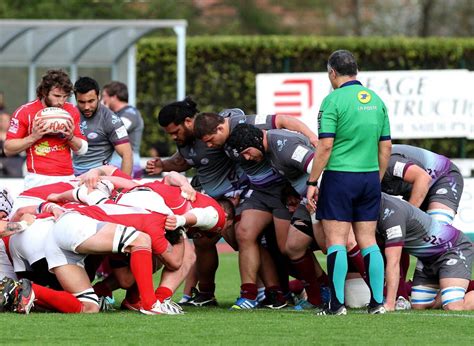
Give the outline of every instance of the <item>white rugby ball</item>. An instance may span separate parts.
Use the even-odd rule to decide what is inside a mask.
[[[67,122],[68,120],[73,121],[73,119],[69,112],[61,108],[55,107],[47,107],[40,111],[38,115],[42,119],[46,122],[46,126],[48,130],[48,133],[61,133],[65,131]]]

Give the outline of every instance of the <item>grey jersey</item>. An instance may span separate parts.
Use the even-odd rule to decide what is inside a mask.
[[[139,153],[141,144],[144,127],[144,122],[140,113],[136,108],[130,105],[127,105],[116,113],[121,119],[124,125],[127,130],[131,146],[134,153]]]
[[[109,161],[114,151],[114,147],[119,144],[128,143],[129,139],[127,131],[123,123],[119,117],[109,109],[100,103],[95,114],[91,118],[84,117],[81,113],[81,120],[80,125],[81,131],[87,139],[88,143],[88,152],[84,155],[73,155],[73,160],[74,170],[76,175],[81,174],[92,168],[100,166]]]
[[[425,170],[432,178],[430,188],[441,177],[447,174],[455,167],[449,159],[443,156],[424,149],[407,145],[393,145],[392,152],[387,169],[382,181],[382,191],[392,195],[401,195],[404,199],[408,200],[411,194],[412,184],[402,181],[406,171],[411,165],[416,165]]]
[[[242,171],[236,167],[235,163],[231,161],[222,149],[209,148],[205,143],[200,140],[196,140],[193,144],[178,148],[179,153],[181,154],[188,164],[196,168],[198,177],[201,185],[205,192],[214,198],[221,197],[230,192],[240,189],[245,182],[246,178]]]
[[[307,137],[299,133],[286,130],[275,129],[266,131],[268,147],[266,154],[272,165],[279,173],[287,178],[293,187],[301,196],[305,196],[307,188],[306,182],[308,178],[307,168],[314,156],[314,151]]]
[[[260,162],[252,161],[248,161],[244,159],[239,155],[235,156],[230,148],[224,145],[224,148],[227,154],[234,160],[236,160],[247,176],[250,182],[254,188],[264,188],[276,183],[284,181],[284,178],[271,165],[267,158]],[[229,117],[229,123],[230,133],[239,124],[246,123],[257,127],[264,130],[274,129],[276,127],[275,123],[276,115],[234,115]]]
[[[402,246],[412,255],[423,260],[423,259],[430,260],[443,254],[449,249],[454,246],[461,232],[452,226],[441,224],[425,213],[418,208],[399,198],[383,193],[382,192],[381,207],[377,227],[377,232],[385,241],[385,247],[396,246]]]

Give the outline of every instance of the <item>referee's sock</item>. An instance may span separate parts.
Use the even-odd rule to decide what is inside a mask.
[[[371,298],[370,305],[372,306],[383,303],[384,270],[384,263],[382,255],[378,246],[375,244],[361,250],[364,260],[371,293]]]
[[[345,245],[333,245],[328,248],[327,253],[327,267],[330,286],[331,292],[331,299],[330,308],[334,311],[344,304],[344,296],[345,280],[347,273],[348,268],[347,255],[347,251]]]

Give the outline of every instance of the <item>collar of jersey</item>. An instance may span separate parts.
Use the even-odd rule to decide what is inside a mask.
[[[362,85],[362,83],[357,80],[352,80],[350,81],[349,81],[343,84],[338,88],[340,88],[352,85]]]

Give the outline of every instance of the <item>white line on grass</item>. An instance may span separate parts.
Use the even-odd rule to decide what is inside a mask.
[[[401,315],[422,316],[427,316],[432,317],[430,316],[439,317],[453,317],[470,318],[474,318],[474,314],[470,314],[450,313],[419,313],[419,312],[412,314],[405,312],[389,312],[388,315]],[[367,314],[367,312],[363,311],[350,311],[349,314],[355,313],[358,314]]]

